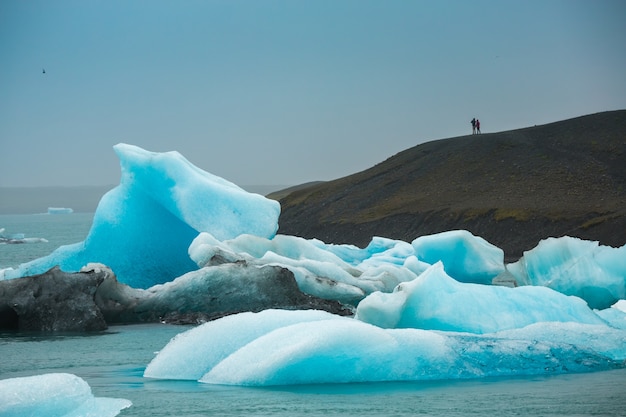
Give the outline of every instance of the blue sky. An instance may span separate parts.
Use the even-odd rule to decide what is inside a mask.
[[[259,1],[118,1],[36,1],[0,1],[0,186],[87,185],[113,185],[119,182],[119,164],[111,146],[122,141],[154,151],[177,150],[198,167],[241,185],[286,185],[339,178],[365,169],[400,151],[426,141],[469,134],[471,117],[479,117],[484,133],[520,128],[602,111],[626,109],[626,2],[601,0],[455,1],[373,1],[367,0]]]

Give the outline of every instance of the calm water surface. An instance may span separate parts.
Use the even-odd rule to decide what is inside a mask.
[[[547,416],[623,416],[626,409],[626,369],[593,373],[519,378],[493,378],[474,380],[403,383],[343,384],[258,388],[216,386],[190,381],[163,381],[142,378],[144,367],[174,335],[189,327],[153,324],[111,327],[107,332],[89,336],[45,336],[0,334],[0,377],[5,378],[59,372],[73,373],[87,380],[96,396],[126,398],[133,402],[133,407],[122,412],[122,416],[311,416],[402,416],[421,415],[444,416],[490,415]]]
[[[45,239],[49,242],[21,244],[8,244],[0,245],[0,268],[15,267],[22,263],[48,255],[59,246],[83,241],[87,236],[93,220],[93,213],[74,213],[72,214],[60,214],[54,215],[44,214],[0,215],[0,229],[5,228],[4,234],[9,235],[21,233],[28,237]]]

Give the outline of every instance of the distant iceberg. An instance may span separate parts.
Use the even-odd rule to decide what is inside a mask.
[[[34,238],[26,237],[23,233],[19,233],[8,235],[4,235],[5,229],[0,227],[0,244],[13,244],[36,243],[46,243],[49,241],[44,238]],[[1,272],[0,275],[1,278]]]
[[[73,213],[73,209],[72,208],[56,207],[48,207],[48,211],[47,209],[48,214],[69,214]]]

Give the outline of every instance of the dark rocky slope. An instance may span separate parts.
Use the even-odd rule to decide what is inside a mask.
[[[438,140],[418,145],[397,154],[369,169],[343,178],[302,188],[279,197],[282,208],[279,233],[320,239],[328,243],[349,243],[364,247],[374,235],[410,241],[419,236],[455,229],[465,229],[504,249],[508,261],[519,258],[525,250],[532,249],[541,239],[566,235],[599,241],[604,245],[620,246],[626,243],[626,109],[595,114],[554,123],[511,131]]]

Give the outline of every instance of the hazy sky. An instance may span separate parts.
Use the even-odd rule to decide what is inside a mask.
[[[481,118],[483,133],[520,128],[602,111],[626,108],[626,4],[623,0],[399,1],[338,0],[232,1],[1,0],[0,5],[0,186],[79,185],[106,185],[119,183],[119,164],[111,146],[122,141],[153,151],[177,150],[198,167],[243,186],[265,184],[291,185],[316,180],[329,180],[358,172],[418,143],[471,133],[470,118]]]

